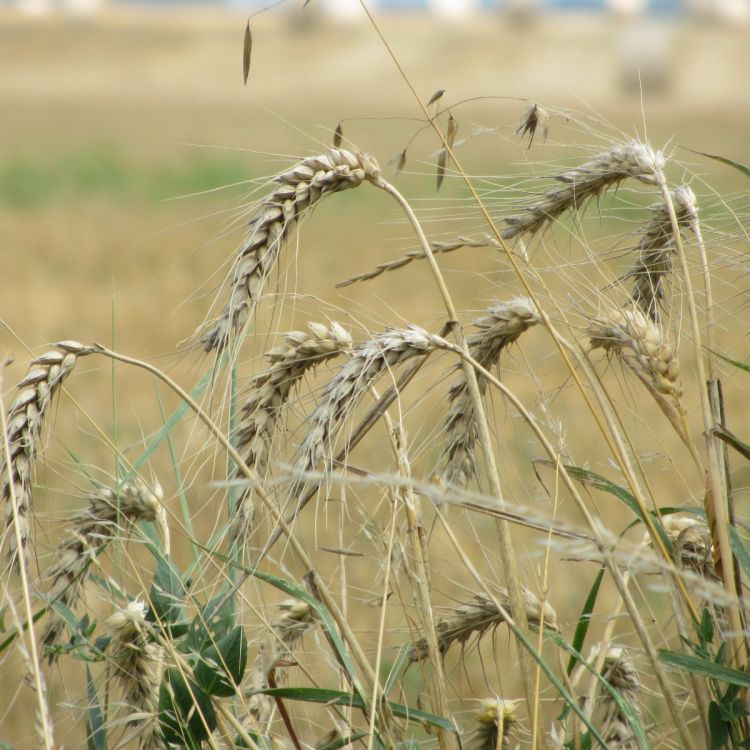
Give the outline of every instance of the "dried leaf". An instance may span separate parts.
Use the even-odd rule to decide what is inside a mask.
[[[428,102],[427,106],[430,106],[436,102],[442,97],[446,90],[447,89],[439,89],[433,94]]]
[[[334,147],[338,148],[341,144],[343,136],[342,124],[340,122],[336,128],[334,132],[333,143]]]
[[[403,169],[406,163],[407,157],[407,153],[405,148],[398,156],[396,166],[395,174],[398,175]]]
[[[456,136],[458,131],[458,123],[456,119],[450,113],[447,129],[446,139],[449,149],[452,150],[454,145]]]
[[[437,170],[437,191],[439,191],[441,187],[444,177],[445,173],[446,161],[447,153],[445,149],[441,149],[438,157]]]
[[[249,19],[245,30],[243,52],[243,76],[244,84],[246,85],[248,79],[250,68],[252,45],[252,35],[249,24]]]

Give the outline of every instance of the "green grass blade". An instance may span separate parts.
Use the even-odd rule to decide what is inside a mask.
[[[586,635],[590,625],[592,614],[605,572],[605,566],[601,566],[587,597],[580,615],[576,628],[572,644],[573,649],[580,653],[585,642]],[[571,654],[566,673],[570,676],[578,661],[578,659],[575,655]]]
[[[659,657],[664,663],[681,670],[701,675],[720,682],[735,685],[744,688],[750,688],[750,674],[692,655],[666,650],[659,650]]]
[[[749,167],[725,157],[691,149],[687,147],[683,146],[684,149],[691,152],[717,161],[733,168],[739,171],[749,178],[750,176],[750,167]]]
[[[107,742],[104,717],[100,705],[99,699],[90,669],[86,664],[86,681],[88,702],[89,706],[88,713],[88,729],[87,740],[94,750],[107,750]]]

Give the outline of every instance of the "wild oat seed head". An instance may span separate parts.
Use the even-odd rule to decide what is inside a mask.
[[[201,339],[206,351],[221,350],[229,343],[230,338],[242,329],[260,299],[265,282],[276,262],[281,248],[305,213],[324,196],[358,186],[367,181],[376,181],[380,175],[378,163],[368,155],[334,147],[325,154],[307,158],[276,178],[278,186],[260,205],[250,221],[248,234],[239,252],[230,281],[230,298],[220,317],[203,332]]]
[[[673,546],[675,560],[682,569],[690,570],[702,576],[713,577],[714,573],[713,560],[713,546],[710,532],[704,521],[691,515],[673,514],[662,518],[663,527]]]
[[[7,414],[7,432],[10,456],[10,466],[5,466],[5,460],[0,460],[2,480],[2,495],[6,504],[5,519],[6,536],[8,540],[8,560],[14,567],[18,564],[17,556],[19,552],[13,527],[13,509],[11,503],[11,482],[13,487],[17,505],[18,528],[21,539],[21,554],[26,554],[29,534],[29,516],[33,509],[31,479],[33,464],[39,448],[43,424],[53,398],[60,386],[73,369],[79,357],[89,354],[94,350],[75,341],[64,341],[54,344],[51,350],[33,360],[25,376],[17,386],[17,394]]]

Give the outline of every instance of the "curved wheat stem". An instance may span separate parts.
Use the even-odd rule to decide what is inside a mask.
[[[163,494],[159,484],[151,489],[141,482],[126,485],[117,490],[102,488],[90,496],[87,507],[73,518],[69,538],[60,544],[56,553],[56,561],[47,573],[50,584],[49,598],[73,609],[84,587],[90,564],[112,538],[123,530],[123,520],[132,523],[139,521],[158,521],[163,528],[167,524],[162,502]],[[42,645],[49,647],[56,643],[64,627],[64,621],[52,610],[42,633]],[[47,651],[50,664],[57,657],[55,651]]]
[[[443,468],[442,475],[448,483],[465,485],[475,473],[474,448],[480,437],[473,404],[463,370],[450,388],[449,394],[450,408],[443,427],[448,439],[442,455]],[[518,339],[528,328],[539,323],[540,319],[535,306],[529,299],[519,297],[504,303],[499,303],[489,309],[487,315],[474,322],[480,332],[466,338],[471,356],[485,368],[490,369],[495,366],[503,350]],[[482,395],[486,389],[486,380],[481,376],[477,376],[478,384]]]
[[[244,326],[260,297],[266,280],[275,264],[282,246],[306,211],[312,207],[324,196],[358,186],[365,181],[371,181],[379,177],[379,167],[374,159],[367,155],[342,149],[331,149],[325,154],[306,158],[291,169],[278,176],[275,181],[280,185],[261,204],[250,221],[250,230],[235,262],[230,283],[231,288],[229,300],[219,318],[203,331],[201,340],[207,352],[225,347],[232,336]]]
[[[2,475],[2,497],[6,504],[5,525],[8,541],[8,559],[13,567],[17,566],[17,554],[26,554],[29,535],[29,516],[33,508],[32,503],[31,476],[33,464],[38,451],[42,427],[54,395],[74,367],[79,357],[90,354],[93,349],[74,341],[63,341],[55,344],[53,349],[33,360],[25,376],[17,386],[17,395],[8,412],[6,421],[10,460],[7,465],[3,460]],[[15,489],[20,546],[18,550],[14,533],[7,533],[13,526],[13,513],[10,504],[11,495],[10,482]]]
[[[254,377],[250,384],[250,396],[241,409],[239,422],[236,432],[237,449],[247,465],[262,479],[267,467],[273,439],[282,410],[294,388],[308,371],[323,362],[350,351],[352,346],[351,335],[334,321],[329,327],[319,323],[308,323],[309,332],[297,331],[286,334],[284,343],[272,349],[267,355],[270,365],[268,369]],[[252,489],[244,489],[237,499],[231,535],[233,540],[243,538],[253,525],[254,509],[252,498]],[[235,470],[235,478],[241,478],[241,473]]]
[[[563,187],[548,192],[536,203],[527,208],[523,213],[505,218],[506,227],[501,233],[502,240],[511,239],[527,233],[535,235],[566,211],[582,208],[588,201],[628,178],[634,178],[649,184],[657,184],[656,175],[664,167],[664,154],[636,140],[624,145],[616,145],[597,156],[591,161],[555,176],[556,180],[563,183]]]

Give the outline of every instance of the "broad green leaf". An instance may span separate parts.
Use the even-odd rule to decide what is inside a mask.
[[[168,628],[173,636],[177,635],[171,626],[178,625],[183,618],[186,591],[176,567],[166,558],[162,555],[157,556],[157,566],[149,596],[149,607],[148,619]],[[186,623],[183,629],[187,629]]]
[[[223,592],[212,599],[200,610],[191,623],[186,640],[186,645],[188,649],[198,653],[204,650],[209,644],[214,644],[230,632],[234,624],[234,620],[231,603]]]
[[[199,661],[194,669],[194,677],[197,683],[210,695],[226,697],[234,695],[245,671],[247,660],[247,641],[242,627],[238,626],[214,645],[210,645],[201,655]]]
[[[201,742],[206,739],[216,726],[216,714],[211,700],[195,682],[186,679],[179,670],[172,668],[165,672],[160,689],[159,706],[159,719],[164,741],[168,744],[186,745],[190,747],[199,747]]]
[[[732,684],[746,688],[750,688],[750,674],[745,672],[721,665],[709,660],[683,653],[666,650],[659,650],[659,657],[665,664],[693,673],[702,675],[719,682]]]

